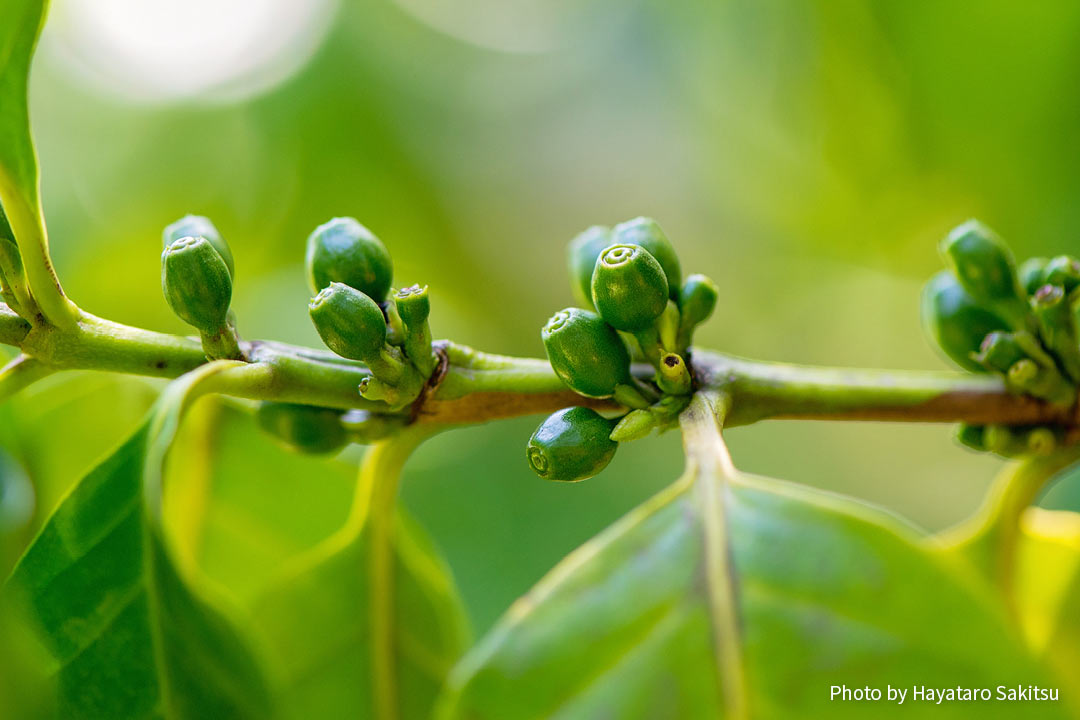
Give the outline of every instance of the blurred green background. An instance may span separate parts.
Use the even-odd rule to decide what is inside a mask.
[[[239,269],[234,302],[243,335],[318,345],[307,315],[302,246],[309,230],[334,215],[353,215],[382,237],[394,255],[397,284],[431,284],[434,334],[496,352],[540,356],[539,328],[550,313],[572,302],[563,263],[564,244],[580,229],[644,214],[657,218],[678,247],[686,270],[710,273],[725,291],[717,316],[698,334],[701,345],[753,357],[835,365],[938,369],[945,366],[921,334],[918,311],[920,284],[941,266],[935,243],[953,225],[975,215],[1007,237],[1019,256],[1079,251],[1080,197],[1080,4],[1068,2],[655,2],[616,0],[425,0],[174,2],[56,0],[32,77],[32,105],[53,254],[67,293],[94,314],[163,331],[186,332],[161,299],[158,267],[162,226],[188,212],[210,215],[232,245]],[[451,432],[425,445],[406,471],[403,502],[443,547],[480,631],[562,556],[677,476],[683,462],[675,434],[624,447],[605,474],[580,486],[546,485],[529,472],[522,449],[538,417]],[[175,457],[173,520],[186,553],[243,601],[277,565],[338,527],[346,511],[358,448],[329,463],[287,455],[232,408],[208,403]],[[892,509],[925,528],[940,529],[972,511],[1001,462],[957,448],[948,427],[775,421],[729,433],[739,467],[856,496]],[[50,379],[0,410],[0,443],[25,466],[38,491],[38,522],[67,486],[133,428],[156,388],[145,380],[72,375]],[[1047,502],[1058,507],[1080,505],[1067,482]],[[66,433],[59,452],[44,437]]]

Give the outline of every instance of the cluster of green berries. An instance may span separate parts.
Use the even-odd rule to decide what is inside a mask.
[[[354,411],[280,403],[262,403],[257,413],[258,424],[291,447],[316,454],[338,450],[349,442],[371,442],[397,429],[405,420],[394,415],[416,400],[437,365],[428,320],[431,306],[427,288],[415,285],[399,290],[392,289],[393,262],[383,242],[353,218],[336,218],[316,228],[307,239],[306,272],[314,297],[309,304],[309,315],[323,342],[337,355],[364,363],[370,373],[357,388],[364,399],[386,403],[388,414]],[[209,218],[189,215],[168,226],[163,233],[162,284],[164,294],[173,312],[199,332],[208,359],[246,359],[230,307],[235,269],[231,250]]]
[[[398,290],[392,290],[392,261],[383,243],[365,227],[352,218],[335,218],[317,228],[308,238],[306,264],[310,286],[316,294],[309,304],[309,314],[316,329],[326,346],[340,356],[365,363],[372,374],[361,382],[359,392],[366,400],[386,402],[392,411],[402,410],[417,398],[437,364],[429,326],[430,300],[427,287],[414,285]]]
[[[1080,297],[1080,263],[1073,257],[1033,258],[1017,268],[1010,250],[996,234],[976,221],[970,221],[954,229],[941,244],[941,252],[950,268],[933,277],[923,291],[923,320],[936,343],[947,356],[966,370],[1000,375],[1010,391],[1029,395],[1062,407],[1075,404],[1080,377],[1080,337],[1074,310]],[[961,442],[971,447],[1010,456],[1022,454],[1045,454],[1061,444],[1061,434],[1053,428],[963,426],[958,434]]]
[[[571,390],[587,398],[610,398],[627,409],[615,417],[605,417],[588,407],[572,407],[558,411],[545,420],[530,439],[527,450],[529,464],[540,477],[561,481],[581,481],[598,473],[610,462],[620,442],[627,442],[670,427],[688,403],[693,386],[689,349],[694,329],[711,315],[718,298],[718,287],[704,275],[692,275],[683,281],[678,255],[657,222],[647,218],[637,218],[611,228],[594,226],[576,237],[568,247],[568,262],[574,293],[585,308],[571,307],[556,313],[541,330],[542,341],[553,370]],[[632,372],[632,358],[652,366],[647,380]]]

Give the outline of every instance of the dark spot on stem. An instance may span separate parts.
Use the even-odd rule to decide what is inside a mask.
[[[164,370],[168,364],[166,360],[161,359],[154,362],[154,367],[159,370]]]

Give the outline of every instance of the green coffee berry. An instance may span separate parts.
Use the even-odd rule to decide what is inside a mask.
[[[974,450],[984,453],[987,449],[984,437],[986,426],[978,425],[961,424],[958,428],[956,438],[959,443]]]
[[[974,359],[987,370],[1000,373],[1007,373],[1014,364],[1028,357],[1026,353],[1012,333],[996,331],[986,335]]]
[[[256,412],[256,420],[260,428],[278,439],[284,444],[297,451],[310,454],[324,454],[338,451],[348,443],[348,438],[342,422],[343,411],[329,408],[290,403],[262,402]]]
[[[651,218],[639,217],[613,227],[613,243],[636,245],[645,249],[656,259],[664,271],[668,284],[670,299],[677,300],[682,281],[680,262],[674,248],[659,225]]]
[[[235,270],[232,252],[228,244],[214,225],[207,217],[195,215],[186,215],[165,228],[162,235],[163,249],[168,247],[174,241],[184,237],[205,237],[221,256],[229,270],[230,276],[235,277]]]
[[[404,348],[407,356],[424,376],[428,377],[435,368],[435,358],[432,352],[432,340],[428,319],[430,312],[430,301],[427,286],[413,285],[397,291],[393,296],[394,304],[405,326]]]
[[[1061,286],[1048,284],[1040,288],[1030,300],[1044,346],[1056,357],[1060,365],[1073,382],[1080,382],[1080,340],[1075,320],[1065,291]]]
[[[1033,257],[1023,262],[1019,267],[1018,272],[1018,276],[1021,287],[1028,296],[1033,295],[1042,285],[1046,284],[1045,275],[1045,270],[1050,261],[1047,257]]]
[[[685,361],[678,353],[668,353],[661,358],[657,380],[659,387],[666,393],[670,395],[684,395],[690,392],[692,383],[690,374]]]
[[[179,237],[162,252],[162,285],[165,298],[175,313],[184,321],[206,334],[218,334],[225,325],[232,292],[232,282],[228,267],[220,254],[205,237]]]
[[[998,236],[979,222],[971,220],[954,229],[941,243],[941,252],[949,263],[961,285],[974,300],[1010,323],[1014,330],[1026,327],[1027,311],[1012,255],[1008,248]]]
[[[990,332],[1010,330],[1009,325],[999,316],[976,303],[949,271],[942,271],[933,277],[924,288],[922,300],[922,316],[929,332],[940,349],[959,366],[970,371],[979,372],[984,370],[972,355],[979,350],[984,339]]]
[[[688,277],[680,289],[678,303],[680,314],[678,344],[680,348],[688,347],[692,339],[693,330],[711,316],[718,301],[719,290],[717,285],[707,276],[700,274],[693,274]]]
[[[1044,275],[1045,283],[1061,287],[1067,295],[1080,285],[1080,262],[1070,256],[1061,255],[1054,258],[1047,263],[1044,269]]]
[[[552,368],[568,387],[582,395],[598,398],[611,397],[619,385],[631,385],[630,359],[625,345],[615,330],[594,313],[577,308],[568,308],[555,314],[542,329],[541,336]]]
[[[381,309],[369,296],[343,283],[333,282],[309,302],[309,314],[323,342],[338,355],[366,363],[376,377],[392,385],[400,380],[405,370],[404,364],[391,352],[386,344],[387,331],[385,318]]]
[[[668,301],[668,289],[666,276],[660,265],[646,249],[633,245],[621,244],[607,247],[597,260],[592,277],[592,292],[594,304],[601,317],[614,328],[628,332],[636,332],[651,327],[664,310]]]
[[[567,263],[573,292],[577,301],[587,308],[593,309],[592,288],[592,277],[596,262],[603,250],[614,243],[611,228],[604,226],[592,226],[575,237],[567,246]]]
[[[530,466],[539,477],[553,481],[576,482],[595,476],[607,466],[619,446],[609,437],[617,421],[604,418],[590,408],[572,407],[555,412],[542,423],[530,439],[527,448],[527,456]]]
[[[408,418],[398,415],[388,415],[362,410],[351,410],[342,415],[342,423],[350,442],[362,444],[370,444],[391,436],[405,426],[408,422]]]
[[[334,282],[343,283],[369,296],[378,303],[383,302],[390,288],[392,280],[392,261],[389,253],[381,241],[354,218],[333,218],[317,228],[307,239],[306,267],[312,292],[317,292]]]

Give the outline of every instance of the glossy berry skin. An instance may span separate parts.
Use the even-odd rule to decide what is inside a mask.
[[[393,273],[391,257],[384,245],[375,235],[353,218],[335,218],[317,228],[307,239],[306,265],[310,287],[315,293],[334,282],[343,283],[369,296],[378,303],[383,302],[391,286]]]
[[[262,402],[256,412],[256,421],[260,428],[277,438],[290,448],[308,454],[325,454],[338,451],[348,443],[348,438],[342,422],[343,412],[335,409],[298,404],[271,402]]]
[[[162,253],[162,285],[164,294],[169,305],[180,318],[204,333],[215,334],[225,325],[232,294],[232,279],[225,261],[209,241],[203,237],[183,237],[172,242]]]
[[[973,357],[973,353],[978,352],[986,336],[991,332],[1010,330],[1004,320],[975,302],[949,271],[942,271],[933,277],[924,288],[922,300],[922,316],[928,330],[941,350],[962,368],[975,372],[986,371]]]
[[[604,418],[590,408],[580,407],[571,407],[554,412],[541,424],[530,439],[527,448],[527,456],[530,466],[539,477],[553,481],[576,482],[595,476],[608,465],[619,446],[609,437],[617,421]]]
[[[680,290],[678,304],[680,312],[679,333],[679,346],[689,345],[693,329],[709,318],[717,305],[720,290],[713,280],[703,274],[691,274],[686,280]]]
[[[231,276],[235,278],[235,269],[233,256],[229,246],[215,226],[207,217],[195,215],[186,215],[165,228],[162,235],[163,249],[168,247],[171,243],[183,237],[205,237],[223,258]]]
[[[1029,297],[1033,295],[1041,286],[1045,284],[1045,273],[1046,267],[1050,262],[1049,258],[1041,257],[1033,257],[1023,262],[1018,269],[1018,276],[1021,287]]]
[[[645,249],[655,258],[663,269],[669,286],[669,297],[673,300],[677,300],[682,281],[680,262],[674,248],[659,225],[651,218],[639,217],[615,226],[612,231],[614,243],[636,245]]]
[[[567,262],[572,287],[576,300],[587,308],[593,309],[592,289],[592,276],[597,260],[604,249],[615,243],[611,228],[604,226],[592,226],[574,238],[569,244],[567,250]]]
[[[971,297],[982,303],[997,302],[1011,303],[1020,297],[1018,278],[1011,252],[1001,239],[988,228],[976,221],[971,220],[955,228],[941,244],[941,251],[952,267],[960,283]]]
[[[618,330],[633,332],[649,328],[665,309],[668,301],[668,289],[666,276],[660,265],[647,250],[635,245],[620,244],[607,247],[597,260],[592,277],[592,290],[594,305],[604,321]]]
[[[309,302],[309,314],[323,342],[335,353],[346,358],[363,361],[379,356],[384,347],[387,333],[384,315],[373,299],[358,290],[339,282],[333,282]]]
[[[552,368],[568,387],[582,395],[598,398],[611,397],[617,385],[631,383],[629,354],[619,334],[595,313],[577,308],[569,308],[555,314],[542,329],[541,336]]]

